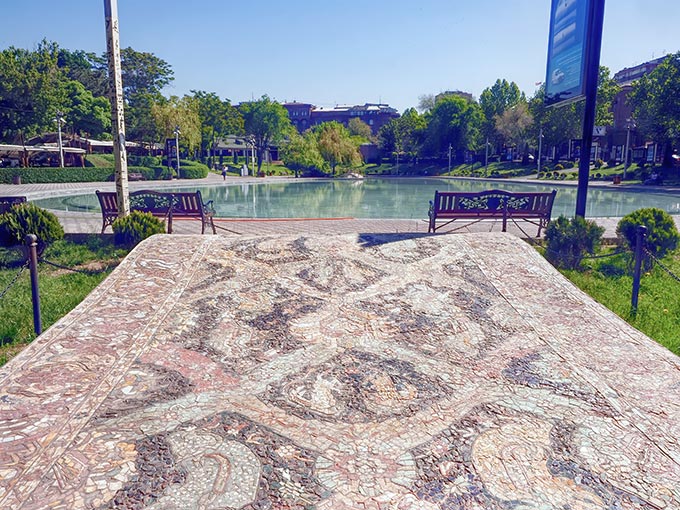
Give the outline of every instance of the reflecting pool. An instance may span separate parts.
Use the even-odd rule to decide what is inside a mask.
[[[553,218],[563,214],[573,217],[577,191],[575,186],[552,186],[548,184],[503,182],[466,179],[367,178],[362,180],[272,181],[239,184],[227,182],[223,185],[163,188],[162,191],[194,191],[199,188],[205,201],[213,200],[217,216],[243,218],[336,218],[340,217],[418,219],[427,217],[428,208],[435,191],[481,191],[486,189],[499,188],[510,191],[549,191],[554,188],[558,190],[553,210]],[[630,191],[608,188],[590,187],[588,193],[586,217],[619,217],[642,207],[658,207],[672,214],[680,214],[680,195]],[[92,193],[36,200],[35,203],[41,207],[62,210],[99,212],[96,194]]]

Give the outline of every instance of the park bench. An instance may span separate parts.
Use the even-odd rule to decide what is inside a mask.
[[[523,220],[538,226],[537,238],[541,236],[541,231],[549,223],[556,190],[549,192],[510,192],[502,190],[488,190],[480,192],[435,192],[434,200],[430,202],[428,231],[433,233],[457,220],[467,220],[466,224],[452,230],[456,230],[483,220],[502,220],[502,232],[506,231],[508,219],[516,224],[523,233],[529,237],[516,220]]]
[[[25,203],[28,199],[24,196],[0,196],[0,214],[8,212],[13,206],[18,204]]]
[[[144,177],[142,173],[134,172],[128,174],[128,181],[139,181],[144,180]]]
[[[172,233],[172,227],[173,219],[201,219],[203,235],[206,225],[210,226],[213,234],[216,234],[216,228],[213,221],[214,211],[211,200],[206,203],[203,203],[200,191],[192,192],[159,192],[151,190],[138,190],[130,193],[130,209],[148,212],[166,222],[168,233]],[[108,225],[112,225],[118,215],[118,208],[116,192],[104,192],[97,190],[96,192],[102,212],[102,234]]]

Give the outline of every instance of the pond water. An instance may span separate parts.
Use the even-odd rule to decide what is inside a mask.
[[[502,182],[470,179],[435,179],[368,178],[363,180],[269,181],[251,183],[204,186],[165,188],[161,191],[201,191],[204,201],[213,200],[217,217],[256,218],[336,218],[340,217],[418,219],[427,217],[428,208],[435,191],[481,191],[486,189],[501,188],[508,191],[549,191],[555,187],[558,189],[552,217],[562,214],[573,217],[577,191],[575,186],[554,186],[549,184]],[[630,191],[608,188],[589,187],[587,198],[586,217],[619,217],[642,207],[658,207],[672,214],[680,214],[680,195]],[[40,207],[61,210],[100,212],[95,193],[35,200]]]

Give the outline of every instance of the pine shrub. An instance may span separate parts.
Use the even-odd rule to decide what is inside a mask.
[[[600,245],[604,229],[592,221],[587,221],[582,217],[578,216],[570,220],[562,215],[558,218],[550,222],[545,232],[546,244],[546,259],[556,267],[567,269],[580,269],[582,260],[587,254],[593,254]]]
[[[112,227],[114,234],[114,242],[119,245],[128,246],[134,246],[143,240],[155,234],[165,233],[165,228],[163,222],[159,219],[153,216],[151,213],[139,211],[132,211],[128,216],[118,218],[113,222]]]
[[[657,208],[641,208],[625,216],[619,221],[616,231],[621,243],[633,250],[636,244],[636,234],[638,226],[645,226],[647,230],[645,241],[646,248],[654,255],[659,258],[676,249],[680,240],[680,236],[672,217],[664,210]]]
[[[38,249],[40,253],[51,243],[64,237],[64,231],[57,217],[52,213],[29,202],[16,205],[0,216],[0,246],[12,246],[24,243],[27,235],[32,234],[38,236]]]

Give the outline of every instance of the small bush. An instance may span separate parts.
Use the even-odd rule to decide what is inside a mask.
[[[555,165],[554,170],[559,171],[564,170],[565,167],[561,164],[560,165],[559,163]]]
[[[545,233],[546,243],[546,257],[555,267],[569,269],[579,269],[583,258],[587,254],[593,254],[599,246],[605,228],[597,226],[594,221],[587,221],[579,215],[571,220],[562,215],[557,219],[549,223]]]
[[[51,243],[64,237],[64,231],[58,219],[54,214],[31,203],[24,203],[15,206],[0,216],[0,245],[9,246],[23,244],[27,235],[32,234],[38,236],[38,249],[40,253]]]
[[[139,211],[132,211],[128,216],[116,219],[112,225],[114,236],[114,242],[119,245],[128,246],[133,246],[145,239],[155,234],[165,233],[165,228],[163,222],[159,219],[153,216],[151,213]]]
[[[187,179],[199,179],[207,177],[209,172],[209,168],[205,165],[201,163],[196,161],[186,160],[180,160],[180,177]]]
[[[603,167],[605,163],[603,160],[598,158],[594,163],[594,167],[597,169],[599,169]]]
[[[647,228],[647,234],[645,240],[645,245],[650,252],[660,258],[666,255],[667,253],[676,249],[680,240],[680,235],[671,216],[666,212],[657,208],[644,208],[635,211],[625,216],[619,221],[616,231],[621,242],[631,249],[635,249],[637,227],[642,225]]]
[[[575,168],[574,167],[575,165],[573,161],[566,161],[563,165],[565,169]]]

